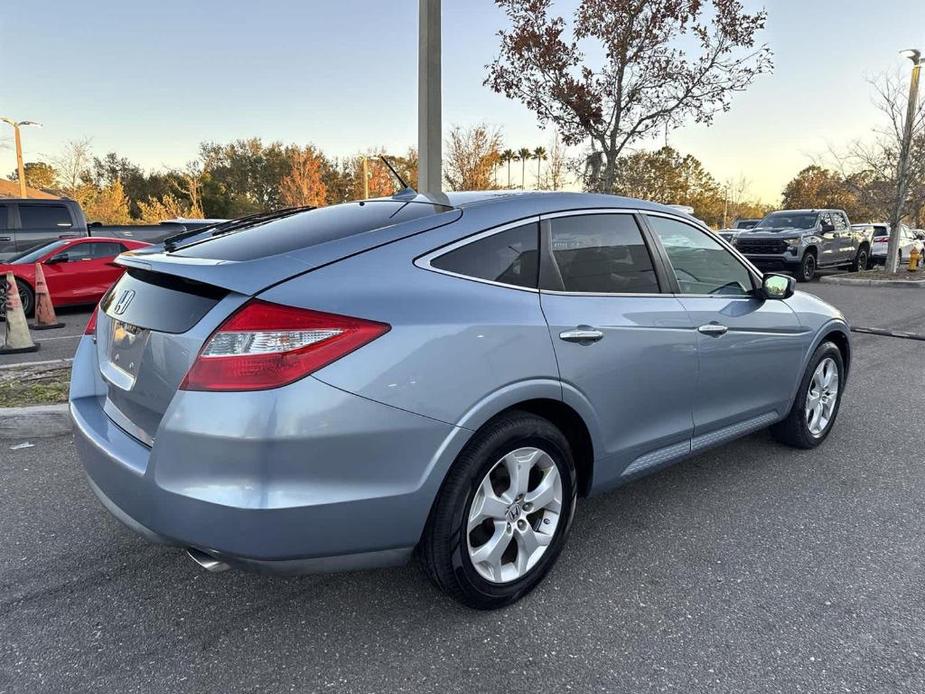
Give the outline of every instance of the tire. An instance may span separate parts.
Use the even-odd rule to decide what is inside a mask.
[[[470,607],[485,610],[501,608],[519,600],[539,584],[556,560],[567,538],[575,509],[577,485],[573,457],[567,438],[548,420],[526,412],[512,411],[491,421],[475,434],[453,464],[434,503],[418,552],[423,566],[436,585],[452,598]],[[526,499],[539,489],[539,483],[558,482],[558,500],[541,509],[534,509],[524,500],[506,503],[516,484],[511,477],[504,481],[509,465],[521,471],[528,462],[530,474],[520,478],[528,481]],[[489,562],[477,562],[478,556],[497,555],[496,566]],[[490,489],[495,503],[488,504],[485,489]],[[533,548],[529,554],[521,550],[529,540]],[[479,509],[491,509],[491,515],[477,513]],[[548,525],[553,525],[553,531],[539,532]],[[558,502],[558,513],[551,510]]]
[[[808,282],[814,279],[816,271],[816,258],[811,252],[807,252],[802,258],[800,270],[797,275],[797,280],[800,282]]]
[[[25,316],[30,316],[34,310],[35,306],[35,296],[33,290],[25,283],[18,279],[16,281]],[[6,310],[6,298],[5,291],[1,291],[3,302],[0,302],[0,316],[5,318]]]
[[[854,272],[862,270],[866,270],[870,268],[869,254],[868,250],[865,246],[861,246],[858,251],[856,256],[850,268]]]
[[[788,416],[782,421],[771,427],[771,433],[778,441],[796,448],[811,449],[821,444],[827,437],[833,428],[840,406],[845,380],[844,362],[840,351],[834,343],[826,341],[819,346],[813,355],[801,380],[797,395]],[[816,372],[825,361],[833,365],[837,374],[837,389],[828,418],[821,430],[814,432],[811,426],[812,419],[809,413],[809,399],[812,389],[818,391],[814,379]],[[821,402],[817,407],[824,408]],[[822,420],[817,420],[817,427]]]
[[[30,316],[33,314],[35,306],[35,295],[32,289],[27,285],[17,279],[17,285],[19,289],[20,299],[22,303],[23,309],[26,316]]]

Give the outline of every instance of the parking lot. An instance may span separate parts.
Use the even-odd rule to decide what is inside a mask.
[[[235,572],[208,575],[177,550],[151,545],[124,529],[101,508],[85,483],[68,439],[33,440],[34,447],[13,451],[5,441],[0,455],[0,691],[263,691],[384,692],[449,691],[912,692],[925,690],[925,463],[922,412],[925,402],[924,342],[857,334],[849,385],[835,430],[820,450],[794,451],[759,433],[580,505],[569,544],[548,579],[526,599],[503,612],[479,613],[460,607],[434,589],[418,567],[343,575],[278,578]],[[923,332],[925,297],[922,292],[812,284],[809,289],[842,309],[852,324]],[[63,348],[27,356],[53,359],[74,340],[58,340]],[[83,328],[84,314],[69,314],[64,321]]]

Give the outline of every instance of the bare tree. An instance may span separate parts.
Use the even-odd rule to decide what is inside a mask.
[[[892,230],[887,260],[888,268],[894,267],[899,251],[899,229],[904,220],[915,221],[919,219],[925,206],[925,96],[919,98],[913,109],[912,118],[912,143],[906,171],[902,171],[903,138],[907,115],[908,103],[905,81],[900,74],[880,76],[869,80],[873,93],[873,102],[881,116],[880,124],[873,129],[872,136],[854,141],[842,151],[829,150],[829,157],[842,179],[845,187],[857,197],[859,206],[869,211],[870,215],[889,220]]]
[[[171,178],[172,187],[181,195],[189,200],[189,210],[188,217],[193,218],[200,218],[204,217],[202,203],[202,186],[204,174],[202,164],[199,160],[190,162],[182,169],[173,171],[175,178]]]
[[[549,150],[548,161],[544,185],[544,188],[551,190],[561,190],[565,184],[565,178],[567,163],[567,156],[566,149],[558,133],[555,133]]]
[[[93,155],[89,138],[67,141],[61,154],[52,161],[58,174],[60,186],[63,192],[70,197],[82,203],[89,194],[89,188],[88,181],[93,163]]]
[[[444,178],[450,190],[481,190],[494,189],[493,172],[501,160],[501,148],[502,142],[499,130],[482,123],[467,129],[456,126],[452,128],[445,144],[444,165]]]
[[[709,124],[716,113],[730,109],[732,94],[745,90],[757,76],[772,69],[768,46],[756,44],[756,36],[765,26],[766,12],[747,13],[737,0],[580,0],[571,37],[567,37],[565,19],[549,15],[552,0],[495,0],[508,16],[512,26],[500,32],[500,54],[489,66],[485,83],[495,91],[522,102],[536,114],[541,124],[554,123],[566,145],[590,144],[591,152],[586,170],[586,185],[593,190],[611,192],[616,178],[618,158],[627,146],[690,120]],[[588,61],[578,42],[597,41],[604,64],[594,67]]]

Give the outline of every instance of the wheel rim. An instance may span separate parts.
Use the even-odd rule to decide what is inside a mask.
[[[816,437],[821,436],[825,431],[831,422],[838,399],[839,389],[839,379],[838,368],[833,358],[827,357],[819,363],[814,372],[807,393],[805,407],[805,413],[807,426],[811,434]]]
[[[29,306],[28,302],[29,300],[29,296],[28,292],[24,289],[20,289],[18,293],[19,293],[20,302],[25,312],[28,312]]]
[[[812,256],[808,256],[805,265],[804,276],[807,280],[811,280],[814,274],[815,268],[815,262]]]
[[[550,455],[536,447],[523,447],[510,452],[497,461],[481,481],[469,509],[466,532],[469,557],[474,568],[481,577],[493,583],[507,583],[521,578],[535,566],[550,546],[558,528],[562,509],[562,481],[558,469]]]
[[[867,256],[866,252],[862,251],[859,256],[858,263],[859,269],[866,269],[867,263]]]

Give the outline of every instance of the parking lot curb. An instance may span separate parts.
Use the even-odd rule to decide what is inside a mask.
[[[0,408],[0,439],[19,439],[52,437],[70,433],[72,428],[67,404],[7,408]]]
[[[819,278],[819,282],[830,284],[893,288],[916,289],[925,289],[925,280],[875,280],[832,276]]]

